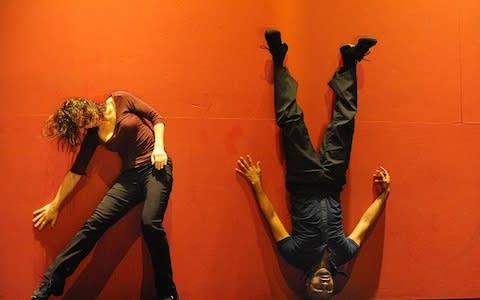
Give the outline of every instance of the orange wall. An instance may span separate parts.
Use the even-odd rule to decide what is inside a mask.
[[[0,299],[27,299],[45,269],[89,215],[119,170],[119,158],[105,150],[97,151],[83,186],[66,204],[56,226],[37,233],[31,225],[32,211],[51,199],[73,157],[59,152],[51,141],[41,137],[40,130],[45,119],[68,96],[83,96],[102,101],[111,90],[128,90],[151,104],[167,118],[166,146],[175,163],[175,184],[165,224],[169,235],[177,284],[183,299],[296,299],[295,290],[300,286],[298,274],[280,259],[246,183],[233,171],[238,156],[249,152],[262,162],[265,187],[284,222],[289,223],[277,131],[273,117],[270,55],[264,50],[263,29],[271,26],[280,28],[290,47],[287,65],[300,83],[299,97],[313,140],[318,142],[328,120],[332,94],[326,83],[339,62],[338,47],[362,34],[376,35],[380,42],[359,68],[359,111],[349,179],[343,198],[346,231],[350,230],[372,199],[371,174],[378,165],[386,166],[393,176],[393,191],[384,214],[359,255],[350,284],[339,299],[383,299],[480,297],[478,280],[480,244],[479,179],[480,110],[475,73],[480,69],[480,3],[475,0],[443,1],[281,1],[277,0],[211,1],[37,1],[0,1],[0,84],[3,125],[0,130],[2,213],[0,219]],[[65,299],[150,299],[152,292],[151,271],[140,234],[139,207],[109,231],[68,282]]]

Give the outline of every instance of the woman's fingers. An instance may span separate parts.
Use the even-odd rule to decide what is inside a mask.
[[[246,176],[246,173],[242,170],[238,168],[236,168],[235,171],[245,176]]]
[[[44,218],[39,219],[35,224],[34,227],[40,229],[44,228],[43,227],[43,225],[45,222]]]
[[[239,160],[237,161],[239,165],[239,166],[243,168],[243,170],[247,170],[248,168],[247,164],[244,158],[241,156]]]
[[[41,214],[37,214],[33,219],[32,222],[35,222],[40,219],[43,215],[44,214],[39,213]]]

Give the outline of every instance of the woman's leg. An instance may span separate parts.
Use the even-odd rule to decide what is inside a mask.
[[[163,227],[163,221],[173,183],[172,163],[169,158],[167,165],[163,169],[158,170],[153,167],[149,167],[145,176],[145,201],[142,216],[142,226],[143,236],[150,252],[155,278],[155,285],[159,299],[171,299],[167,297],[175,297],[172,299],[177,299],[177,294],[176,287],[174,282],[169,249],[166,233]]]
[[[50,294],[58,295],[63,293],[63,287],[66,278],[73,273],[79,264],[90,252],[105,231],[129,211],[137,203],[131,200],[139,198],[134,178],[123,173],[116,181],[99,204],[90,218],[85,223],[73,238],[69,244],[56,258],[50,266],[44,276],[44,280],[40,288],[35,291],[31,299],[46,299]]]

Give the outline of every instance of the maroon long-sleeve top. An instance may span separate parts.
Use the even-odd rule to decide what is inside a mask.
[[[80,150],[70,171],[74,173],[82,175],[86,174],[86,168],[93,155],[97,146],[101,144],[111,151],[118,152],[122,161],[122,171],[150,163],[151,156],[154,146],[155,137],[153,130],[153,126],[159,123],[164,123],[162,116],[146,103],[134,96],[126,92],[119,91],[111,94],[115,104],[116,114],[116,125],[112,136],[107,142],[103,142],[98,135],[98,127],[94,128],[88,129],[81,145]]]

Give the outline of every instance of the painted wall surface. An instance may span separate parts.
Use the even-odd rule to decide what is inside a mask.
[[[301,275],[280,258],[247,184],[234,171],[237,157],[249,153],[262,162],[264,186],[283,221],[290,227],[287,195],[284,188],[282,159],[274,117],[271,59],[264,46],[263,32],[266,27],[278,27],[290,47],[287,65],[300,84],[298,99],[303,108],[312,139],[317,145],[329,119],[332,96],[327,84],[339,62],[339,45],[354,42],[359,35],[375,35],[380,42],[359,66],[359,111],[347,186],[342,196],[347,234],[373,199],[371,174],[381,164],[392,173],[392,192],[384,213],[357,258],[351,281],[339,299],[409,299],[479,297],[480,248],[479,171],[480,107],[475,74],[480,70],[480,2],[475,0],[443,1],[281,1],[277,0],[211,1],[46,1],[5,0],[0,2],[0,81],[1,101],[0,154],[2,200],[0,223],[0,300],[28,299],[48,265],[88,217],[120,170],[119,158],[104,149],[97,150],[80,188],[66,201],[56,226],[39,232],[32,227],[32,212],[52,199],[75,154],[61,152],[53,141],[41,136],[41,127],[48,116],[69,96],[84,96],[101,102],[114,90],[127,90],[153,105],[166,119],[166,147],[174,162],[175,183],[165,223],[171,247],[175,276],[182,299],[298,299],[297,291],[301,286]],[[154,293],[148,255],[140,233],[140,207],[136,208],[105,234],[91,254],[68,281],[64,299],[150,299]]]

